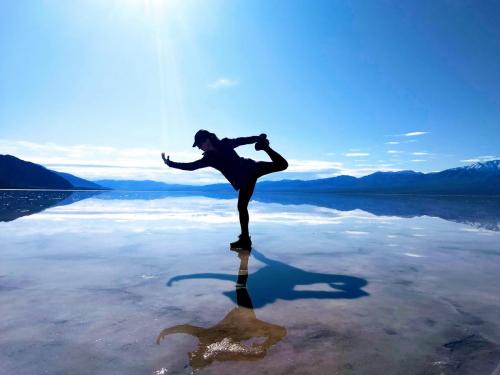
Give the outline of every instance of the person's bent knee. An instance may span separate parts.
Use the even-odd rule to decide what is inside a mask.
[[[283,160],[280,164],[280,170],[282,171],[287,169],[289,165],[287,161],[284,158]]]

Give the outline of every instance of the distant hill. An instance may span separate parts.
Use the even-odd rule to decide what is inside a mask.
[[[54,171],[57,174],[65,179],[72,184],[75,189],[92,190],[106,190],[109,188],[105,188],[93,182],[78,177],[71,174],[62,172]]]
[[[5,189],[57,189],[66,190],[74,188],[72,184],[64,178],[40,165],[22,160],[10,155],[0,155],[0,188]]]
[[[290,191],[350,193],[405,194],[433,194],[456,195],[466,194],[481,195],[500,195],[500,160],[495,160],[482,163],[476,163],[470,166],[460,167],[427,174],[411,171],[387,172],[378,172],[359,178],[348,176],[342,176],[324,179],[307,181],[294,180],[282,181],[266,181],[259,184],[259,191]]]
[[[467,166],[449,169],[440,172],[424,173],[410,171],[388,172],[377,172],[370,175],[358,178],[350,176],[340,176],[331,178],[311,180],[288,180],[259,182],[257,188],[258,192],[304,192],[378,194],[426,194],[459,195],[500,195],[500,160],[495,160],[482,163],[477,163]],[[100,180],[95,182],[103,186],[118,190],[169,191],[208,191],[231,192],[233,188],[228,184],[217,184],[196,186],[192,185],[180,185],[151,181],[117,180]]]
[[[311,180],[294,180],[266,181],[258,182],[257,192],[347,193],[366,194],[423,194],[460,195],[500,195],[500,160],[489,161],[432,173],[423,173],[411,171],[387,172],[377,172],[370,175],[358,178],[350,176],[341,176],[323,179]],[[0,155],[0,189],[22,189],[97,190],[107,189],[124,190],[149,191],[226,192],[234,192],[229,184],[193,185],[169,184],[148,180],[143,181],[127,180],[101,180],[92,182],[67,173],[53,171],[37,164],[25,161],[10,155]]]
[[[25,161],[11,155],[0,155],[0,189],[43,189],[66,190],[77,190],[102,189],[104,188],[94,183],[80,178],[67,173],[53,171],[42,166],[31,162]]]
[[[191,190],[198,190],[199,187],[190,185],[168,184],[161,182],[149,180],[96,180],[95,183],[107,188],[118,190],[145,191],[168,191]]]

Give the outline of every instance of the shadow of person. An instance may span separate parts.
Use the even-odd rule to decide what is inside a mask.
[[[279,299],[288,301],[300,299],[353,299],[370,295],[361,289],[367,285],[367,280],[352,276],[310,272],[267,257],[253,248],[252,253],[254,257],[266,265],[249,276],[248,288],[252,294],[254,308],[260,308]],[[179,281],[190,279],[213,279],[235,281],[235,275],[215,273],[199,273],[172,277],[166,284],[170,286]],[[296,290],[297,286],[310,285],[315,284],[326,284],[333,290]],[[222,293],[235,302],[237,298],[235,291],[227,291]]]
[[[192,335],[199,340],[196,351],[188,353],[190,365],[195,371],[209,365],[214,361],[256,361],[265,357],[268,349],[284,338],[287,333],[286,328],[257,319],[253,308],[252,301],[246,287],[248,275],[248,260],[250,255],[248,251],[243,251],[238,254],[240,263],[235,292],[237,306],[232,310],[217,324],[208,328],[199,327],[187,324],[179,325],[163,329],[157,338],[156,343],[160,344],[169,334],[182,333]]]

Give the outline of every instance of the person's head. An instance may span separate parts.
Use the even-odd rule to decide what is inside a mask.
[[[197,147],[204,151],[207,151],[215,149],[217,145],[219,140],[217,136],[213,133],[210,132],[206,130],[200,129],[195,135],[195,139],[193,145],[193,147]]]

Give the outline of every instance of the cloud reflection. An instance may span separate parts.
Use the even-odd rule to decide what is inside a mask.
[[[81,220],[113,220],[117,222],[145,222],[166,221],[217,224],[233,223],[238,220],[236,208],[236,199],[224,200],[197,197],[196,199],[176,198],[166,198],[149,201],[127,200],[119,201],[109,200],[89,199],[84,202],[72,204],[72,206],[56,207],[25,219],[43,221],[63,221],[72,219]],[[380,220],[374,215],[357,210],[350,212],[342,212],[332,209],[328,209],[305,205],[289,206],[284,206],[277,204],[265,204],[255,201],[251,205],[251,222],[290,224],[323,225],[332,224],[339,224],[346,219]],[[353,231],[349,234],[366,234],[366,232],[359,232]]]

